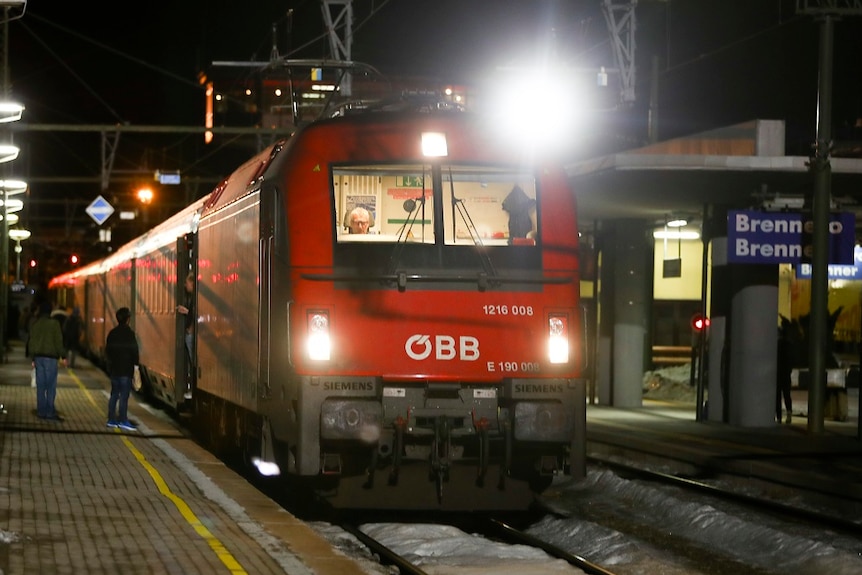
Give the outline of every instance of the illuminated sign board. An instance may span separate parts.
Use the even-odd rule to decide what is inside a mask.
[[[113,213],[114,209],[108,201],[100,195],[90,204],[89,204],[85,211],[98,225],[102,225]]]
[[[155,179],[160,183],[166,185],[179,185],[181,182],[181,176],[179,171],[155,171]]]
[[[764,212],[749,210],[736,210],[728,212],[727,238],[728,262],[753,264],[810,263],[813,252],[812,240],[813,224],[809,215],[798,212]],[[829,262],[833,264],[853,264],[855,243],[855,218],[853,213],[831,213],[828,230],[829,244]]]
[[[827,266],[828,274],[828,279],[862,280],[862,247],[855,245],[854,252],[854,263],[850,265],[831,264]],[[796,276],[800,279],[810,279],[812,274],[812,267],[810,263],[800,263],[796,268]]]

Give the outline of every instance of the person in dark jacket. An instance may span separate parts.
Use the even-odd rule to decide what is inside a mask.
[[[130,308],[122,307],[116,311],[116,318],[118,325],[107,334],[105,351],[107,362],[107,369],[111,384],[111,391],[108,406],[108,414],[107,427],[128,430],[135,430],[136,426],[128,420],[128,401],[131,390],[135,367],[139,364],[139,349],[136,335],[129,324],[131,316]]]
[[[527,196],[521,187],[516,185],[503,201],[501,208],[509,214],[509,243],[515,243],[515,238],[529,238],[531,233],[535,232],[533,220],[533,214],[535,214],[536,201]]]
[[[64,323],[62,328],[63,332],[64,345],[66,349],[67,356],[68,367],[75,368],[75,359],[80,351],[80,342],[83,325],[80,313],[80,309],[76,306],[73,310],[72,315],[67,318]]]
[[[65,364],[65,348],[63,344],[63,337],[59,323],[51,318],[52,307],[50,302],[44,302],[40,305],[38,314],[30,327],[27,348],[28,355],[32,357],[36,375],[37,407],[37,416],[41,419],[57,421],[64,421],[57,413],[55,407],[55,400],[57,389],[58,367],[58,361],[62,358]]]
[[[195,275],[189,271],[184,281],[184,297],[183,304],[177,306],[177,312],[184,316],[184,325],[185,327],[184,338],[186,353],[185,361],[186,383],[186,390],[184,393],[184,399],[189,400],[192,398],[192,390],[194,386],[195,362],[194,344],[196,323],[194,291],[195,285]]]

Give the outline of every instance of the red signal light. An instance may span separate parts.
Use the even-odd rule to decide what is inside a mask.
[[[78,263],[79,259],[77,255],[76,254],[72,254],[70,257],[70,261],[73,265]]]
[[[710,323],[709,317],[705,318],[699,314],[695,314],[691,320],[691,325],[692,329],[699,332],[709,327]]]

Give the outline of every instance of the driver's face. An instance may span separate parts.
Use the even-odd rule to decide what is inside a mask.
[[[350,230],[352,234],[368,234],[369,223],[368,219],[362,216],[358,215],[354,215],[351,219],[350,224]]]

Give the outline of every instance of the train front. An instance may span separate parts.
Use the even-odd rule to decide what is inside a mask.
[[[288,287],[292,381],[286,392],[297,411],[293,423],[284,423],[294,473],[318,477],[321,491],[337,506],[412,509],[525,509],[557,474],[584,474],[585,384],[581,376],[584,358],[583,319],[579,303],[578,236],[574,198],[560,170],[546,165],[536,167],[507,152],[464,115],[371,115],[366,118],[337,120],[304,132],[293,145],[285,181],[290,259]]]

